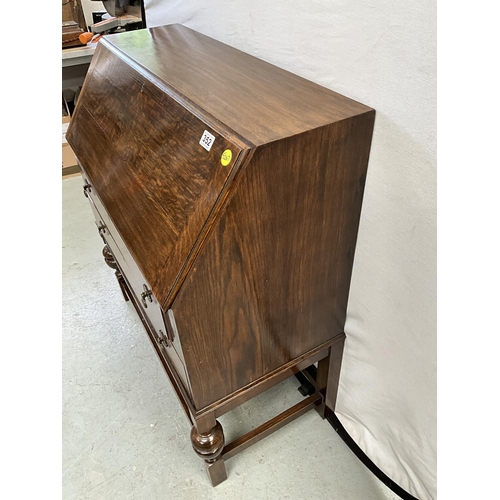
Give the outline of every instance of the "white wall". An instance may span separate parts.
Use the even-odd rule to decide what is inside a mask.
[[[346,328],[347,341],[336,413],[349,433],[375,463],[399,485],[422,500],[436,498],[436,66],[436,0],[358,0],[222,1],[145,0],[148,27],[178,22],[377,109],[377,115],[354,268]]]

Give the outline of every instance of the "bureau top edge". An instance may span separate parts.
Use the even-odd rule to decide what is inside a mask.
[[[140,62],[130,57],[129,55],[107,39],[103,38],[101,40],[102,48],[106,48],[128,63],[132,67],[145,78],[150,81],[166,93],[173,99],[181,104],[198,118],[209,125],[221,135],[242,149],[252,149],[256,146],[231,129],[225,124],[221,122],[191,101],[188,97],[179,92],[166,81],[150,71],[147,67],[143,66]]]
[[[214,123],[216,129],[225,130],[239,142],[243,148],[251,148],[373,111],[369,107],[251,55],[179,24],[163,26],[110,35],[102,39],[100,43],[183,104],[205,121]]]

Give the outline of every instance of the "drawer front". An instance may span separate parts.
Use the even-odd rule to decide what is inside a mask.
[[[85,172],[83,172],[84,191],[89,200],[94,216],[97,228],[101,236],[110,249],[134,297],[137,308],[153,333],[153,340],[160,349],[161,353],[168,358],[169,362],[181,379],[186,389],[191,393],[189,381],[183,360],[183,356],[175,326],[169,321],[165,322],[160,306],[147,281],[143,276],[119,234],[113,222],[107,213]]]

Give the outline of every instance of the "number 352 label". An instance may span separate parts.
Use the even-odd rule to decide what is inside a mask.
[[[205,130],[199,142],[199,144],[203,147],[209,152],[215,140],[215,137],[206,130]]]

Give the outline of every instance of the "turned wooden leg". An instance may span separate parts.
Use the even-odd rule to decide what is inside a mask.
[[[107,244],[103,247],[102,252],[102,254],[104,258],[106,264],[111,268],[115,270],[117,270],[118,269],[117,264],[113,255],[108,245]]]
[[[106,264],[111,268],[115,270],[115,276],[117,280],[119,285],[125,301],[129,301],[128,293],[127,292],[127,287],[113,255],[107,243],[103,248],[102,253]]]
[[[224,446],[224,436],[221,424],[215,420],[215,426],[208,429],[205,428],[204,422],[196,422],[192,428],[190,436],[193,448],[197,455],[205,460],[206,468],[209,477],[213,486],[216,486],[227,479],[227,475],[223,458],[220,456]]]
[[[324,397],[323,402],[315,408],[322,418],[326,418],[330,414],[334,412],[336,404],[340,374],[343,351],[344,347],[345,335],[338,340],[331,346],[329,355],[318,362],[318,367],[316,381],[321,393]]]

